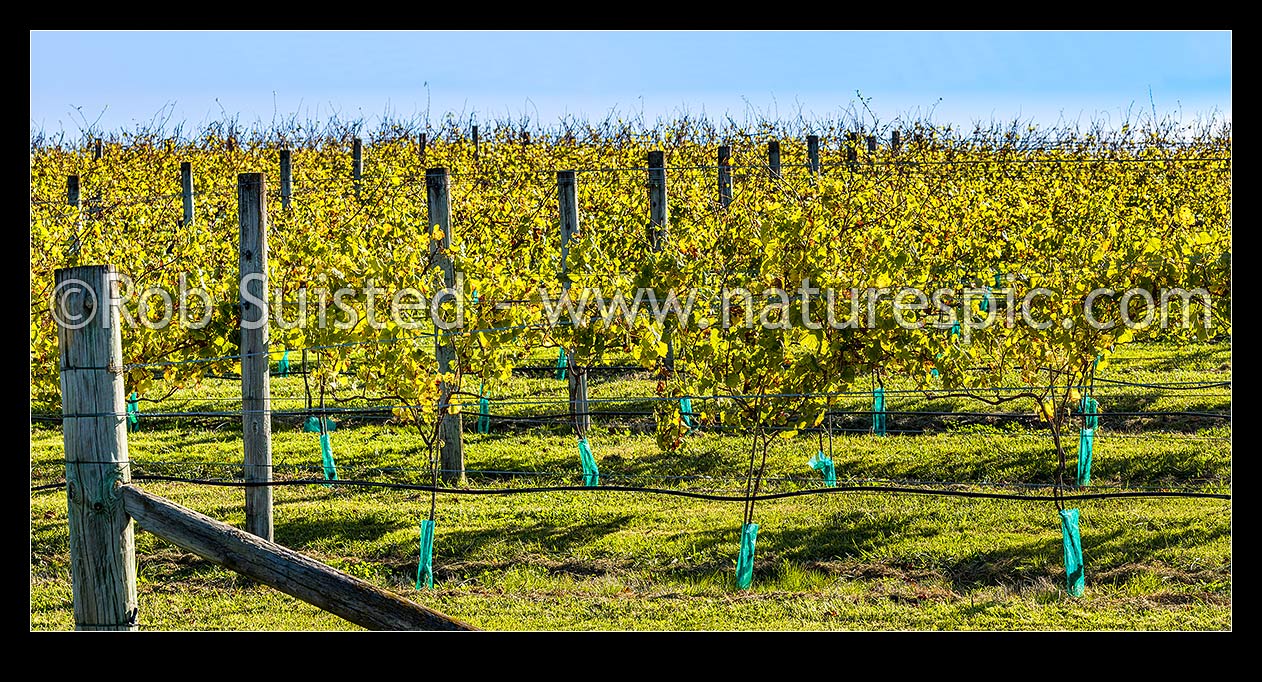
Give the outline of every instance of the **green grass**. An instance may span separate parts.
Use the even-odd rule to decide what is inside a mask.
[[[1172,499],[1087,501],[1079,504],[1088,590],[1081,600],[1065,595],[1060,529],[1054,507],[1045,503],[855,493],[809,496],[757,503],[759,532],[753,589],[742,593],[733,586],[742,505],[622,492],[561,492],[495,496],[438,495],[433,592],[414,591],[419,520],[428,513],[429,495],[410,491],[303,486],[275,488],[275,540],[367,580],[487,629],[1001,629],[1231,629],[1231,502],[1216,500]],[[1047,434],[1008,423],[961,427],[936,435],[900,436],[836,435],[831,443],[839,478],[952,481],[972,486],[1048,483],[1055,471]],[[138,532],[140,622],[154,629],[354,629],[345,621],[178,550],[147,533]],[[1216,422],[1157,427],[1153,423],[1102,429],[1097,437],[1093,486],[1204,486],[1227,490],[1231,475],[1230,425]],[[739,490],[749,440],[711,433],[692,435],[681,453],[660,453],[647,433],[596,428],[590,438],[605,482],[718,491]],[[573,437],[553,428],[465,436],[469,469],[550,472],[539,478],[474,473],[469,485],[482,487],[582,481]],[[188,471],[207,476],[232,475],[242,452],[239,422],[217,427],[161,424],[154,420],[128,438],[136,473]],[[65,494],[56,490],[31,495],[31,628],[72,628]],[[424,481],[426,452],[416,431],[377,422],[342,426],[332,437],[341,477]],[[1152,347],[1116,363],[1109,374],[1129,381],[1230,380],[1224,347],[1186,351]],[[236,526],[244,524],[242,490],[146,481],[144,488]],[[819,485],[805,461],[819,446],[814,434],[775,444],[767,464],[773,490]],[[319,442],[295,425],[278,427],[273,444],[278,477],[319,476]],[[33,483],[60,479],[61,433],[54,425],[31,426]],[[628,381],[608,383],[609,391],[641,392]],[[525,379],[558,388],[552,379]],[[1230,409],[1229,393],[1216,408]],[[1119,409],[1102,395],[1104,409]]]

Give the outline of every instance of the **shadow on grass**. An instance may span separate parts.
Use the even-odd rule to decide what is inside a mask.
[[[398,518],[370,512],[361,512],[355,515],[336,518],[318,517],[299,519],[287,519],[276,524],[274,534],[276,542],[287,547],[299,548],[318,543],[335,543],[339,545],[354,543],[371,543],[379,541],[387,534],[406,528],[412,528],[415,524]]]
[[[509,526],[475,530],[460,530],[447,532],[442,535],[442,541],[451,556],[474,556],[485,553],[491,555],[496,554],[490,548],[496,545],[503,545],[534,549],[546,554],[559,556],[571,553],[577,547],[589,544],[603,537],[621,530],[634,522],[636,517],[631,514],[622,514],[599,522],[560,526],[544,521],[537,521]]]

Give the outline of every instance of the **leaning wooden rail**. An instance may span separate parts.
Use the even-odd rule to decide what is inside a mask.
[[[124,374],[117,273],[111,265],[94,265],[56,270],[54,309],[59,316],[59,345],[73,606],[77,630],[137,630],[138,624],[134,530],[136,524],[169,542],[369,629],[472,630],[470,625],[404,599],[270,541],[182,507],[131,485],[125,421]],[[270,499],[268,495],[266,535],[270,538]]]
[[[142,529],[214,563],[233,570],[364,627],[376,630],[474,630],[468,624],[400,597],[289,549],[184,507],[132,485],[120,488],[125,511]]]

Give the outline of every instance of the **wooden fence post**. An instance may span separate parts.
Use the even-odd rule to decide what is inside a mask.
[[[183,209],[183,227],[191,227],[194,223],[194,203],[192,171],[190,162],[182,162],[180,167],[181,177],[181,185]]]
[[[242,173],[238,178],[239,236],[239,263],[241,306],[241,365],[244,459],[244,473],[247,482],[263,482],[272,480],[269,334],[267,222],[265,180],[263,173]],[[246,531],[270,541],[273,539],[272,489],[269,485],[245,488]]]
[[[721,145],[718,149],[718,186],[720,205],[725,208],[730,205],[732,198],[732,186],[730,162],[731,148],[729,145]]]
[[[292,192],[292,171],[291,150],[287,149],[280,149],[279,156],[281,195],[282,207],[289,210]]]
[[[427,147],[427,133],[421,133],[419,141],[419,157],[423,165],[425,163]]]
[[[663,151],[655,150],[648,153],[650,208],[649,245],[652,252],[660,251],[668,237],[669,232],[666,178]],[[669,333],[664,330],[667,353],[664,364],[667,369],[673,369],[674,354],[673,341]]]
[[[76,256],[81,248],[81,235],[83,228],[83,216],[80,191],[80,180],[78,175],[67,176],[67,204],[73,208],[75,225],[75,233],[67,247],[67,255]]]
[[[854,132],[849,132],[846,136],[846,159],[850,170],[855,170],[857,165],[857,147],[859,139],[858,133]]]
[[[66,470],[70,558],[74,617],[77,630],[137,630],[137,599],[134,527],[118,491],[130,481],[125,415],[124,376],[117,281],[113,265],[95,265],[59,269],[54,272],[56,301],[52,302],[61,319],[58,329],[63,438]]]
[[[576,173],[572,170],[557,172],[557,184],[559,203],[561,246],[560,275],[563,291],[568,292],[571,285],[567,262],[570,239],[579,233],[579,217],[576,192]],[[570,367],[567,373],[569,398],[572,412],[575,416],[578,435],[585,436],[590,427],[590,417],[588,405],[586,367],[580,367],[573,360],[573,353],[566,354],[570,359]]]
[[[442,240],[429,239],[431,255],[442,270],[446,287],[454,287],[456,283],[454,267],[449,254],[452,237],[450,218],[450,196],[448,186],[448,173],[446,168],[429,168],[426,173],[427,196],[429,213],[426,237],[430,236],[435,227],[443,232]],[[447,406],[442,404],[441,423],[439,432],[442,443],[440,458],[441,479],[448,482],[463,483],[465,479],[462,427],[462,421],[459,416],[446,414]],[[450,372],[456,359],[453,339],[436,326],[435,331],[436,357],[440,374]],[[459,385],[444,384],[442,388],[443,395],[450,396],[451,392],[459,389]]]
[[[891,138],[890,142],[891,150],[894,154],[898,152],[901,144],[901,136],[899,130],[894,130],[891,134]]]
[[[664,164],[664,152],[659,150],[648,152],[650,225],[649,232],[649,243],[651,251],[658,251],[667,237],[668,221],[666,179]]]
[[[356,198],[359,199],[361,194],[362,173],[363,169],[362,142],[361,138],[355,137],[353,143],[353,176]]]
[[[568,290],[570,286],[567,263],[570,238],[578,232],[579,224],[576,195],[576,171],[557,171],[557,184],[559,205],[561,254],[560,259],[560,280],[564,290]]]
[[[818,175],[820,171],[819,142],[819,135],[807,135],[807,150],[809,167],[811,175]]]
[[[94,218],[98,216],[102,208],[101,194],[99,190],[89,197],[87,215]],[[98,161],[103,159],[103,141],[99,138],[95,138],[94,145],[93,159]]]
[[[472,137],[474,148],[474,159],[477,160],[480,158],[480,152],[479,133],[478,126],[474,125],[472,128]]]
[[[768,166],[771,177],[777,179],[781,177],[780,143],[776,139],[767,143]]]

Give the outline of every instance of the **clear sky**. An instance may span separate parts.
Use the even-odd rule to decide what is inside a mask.
[[[485,121],[526,116],[547,126],[566,114],[599,119],[615,107],[625,115],[643,114],[650,120],[682,111],[741,120],[760,114],[773,119],[834,116],[857,104],[857,90],[881,120],[931,111],[935,122],[960,124],[1018,117],[1045,125],[1119,119],[1124,110],[1181,114],[1185,121],[1217,111],[1219,119],[1231,118],[1231,34],[1227,32],[321,32],[62,32],[31,32],[31,130],[77,132],[85,120],[112,131],[167,116],[194,127],[235,114],[246,126],[289,114],[324,120],[330,113],[373,120],[386,112],[409,119],[429,111],[435,124],[446,111]]]

